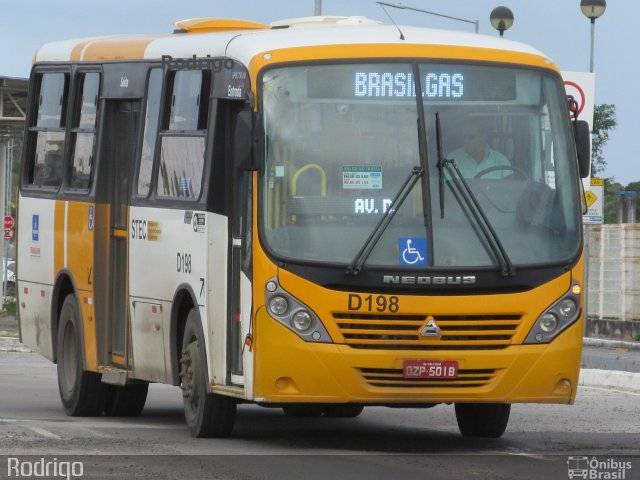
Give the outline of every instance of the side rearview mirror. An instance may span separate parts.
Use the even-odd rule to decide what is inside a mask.
[[[241,170],[248,171],[258,171],[260,166],[258,155],[256,128],[257,123],[255,113],[250,109],[243,109],[236,114],[233,135],[233,162],[235,167]]]
[[[574,135],[578,161],[579,171],[581,178],[585,178],[589,176],[590,170],[591,156],[590,131],[588,123],[583,120],[578,120],[573,122]]]

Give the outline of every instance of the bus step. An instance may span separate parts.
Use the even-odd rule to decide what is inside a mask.
[[[102,373],[102,383],[125,386],[126,385],[129,372],[128,370],[111,367],[102,367],[98,370]]]

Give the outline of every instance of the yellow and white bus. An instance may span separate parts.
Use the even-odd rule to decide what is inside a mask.
[[[36,52],[32,73],[19,203],[18,286],[21,340],[57,364],[61,402],[69,415],[138,415],[143,409],[150,381],[181,387],[187,424],[194,436],[226,436],[232,432],[238,402],[282,408],[287,415],[356,417],[366,406],[414,407],[453,402],[462,435],[496,437],[505,431],[512,402],[573,403],[578,382],[584,310],[584,272],[580,176],[588,173],[588,143],[583,122],[572,122],[558,69],[545,55],[528,46],[488,36],[410,27],[397,28],[360,17],[313,17],[266,24],[234,19],[192,19],[177,22],[172,35],[93,38],[49,43]]]

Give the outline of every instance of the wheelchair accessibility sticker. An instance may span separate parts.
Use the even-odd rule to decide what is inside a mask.
[[[419,266],[427,266],[427,238],[411,237],[402,237],[398,240],[399,254],[399,261],[400,265]]]

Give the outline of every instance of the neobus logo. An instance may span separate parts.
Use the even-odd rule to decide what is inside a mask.
[[[383,275],[383,283],[388,284],[413,285],[471,285],[476,283],[476,275],[448,276],[411,276],[389,275]]]

